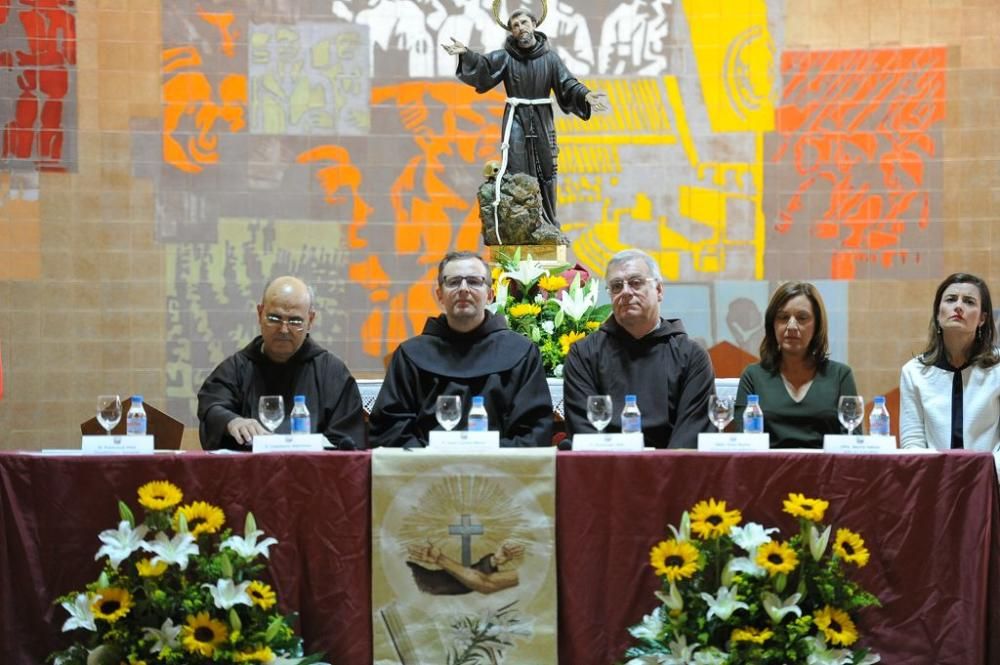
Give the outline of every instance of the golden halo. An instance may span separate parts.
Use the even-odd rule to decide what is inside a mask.
[[[493,16],[498,25],[505,30],[510,30],[506,22],[501,21],[499,14],[500,5],[502,0],[493,0],[492,9]],[[543,23],[547,15],[547,0],[541,0],[542,10],[537,23],[536,28]]]

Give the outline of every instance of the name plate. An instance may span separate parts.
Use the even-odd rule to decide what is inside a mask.
[[[849,435],[828,435],[824,436],[823,448],[825,452],[859,454],[892,454],[898,451],[895,436]]]
[[[500,450],[499,431],[453,431],[433,430],[429,433],[428,448],[440,452],[458,452],[467,451],[471,448],[478,450]]]
[[[606,451],[629,452],[639,452],[644,450],[644,438],[641,432],[633,433],[603,433],[575,434],[572,441],[572,450],[577,451]]]
[[[252,442],[252,453],[289,452],[321,452],[328,441],[324,435],[316,433],[317,434],[275,434],[254,436]]]
[[[770,450],[770,435],[766,433],[699,433],[697,447],[698,451],[719,452],[766,452]]]
[[[82,437],[81,449],[84,454],[91,455],[140,454],[152,454],[154,450],[154,437],[150,435],[127,435],[121,436],[109,435],[86,435]]]

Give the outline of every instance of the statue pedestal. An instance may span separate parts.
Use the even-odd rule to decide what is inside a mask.
[[[535,260],[548,264],[558,265],[567,263],[567,245],[487,245],[487,259],[492,264],[496,264],[501,254],[511,258],[519,248],[521,260],[526,260],[529,255]]]

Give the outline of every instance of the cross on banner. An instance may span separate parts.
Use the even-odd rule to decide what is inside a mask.
[[[460,535],[462,539],[461,553],[463,566],[468,567],[472,566],[471,555],[471,537],[474,535],[482,535],[484,532],[482,525],[472,525],[471,515],[464,513],[461,517],[460,524],[453,525],[449,525],[449,535]]]

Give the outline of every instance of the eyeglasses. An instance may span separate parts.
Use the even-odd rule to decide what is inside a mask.
[[[289,317],[287,319],[275,314],[269,314],[265,316],[265,323],[270,327],[280,329],[283,325],[287,325],[290,330],[303,331],[305,324],[305,320],[299,317]]]
[[[649,277],[631,276],[624,280],[620,279],[610,280],[607,284],[608,291],[613,295],[619,294],[623,291],[626,284],[633,291],[638,291],[648,282],[656,281],[655,278]]]
[[[464,276],[457,275],[453,276],[448,276],[443,278],[442,283],[445,287],[451,290],[459,289],[464,281],[467,285],[469,289],[479,289],[486,286],[488,278],[480,275],[470,275]]]

